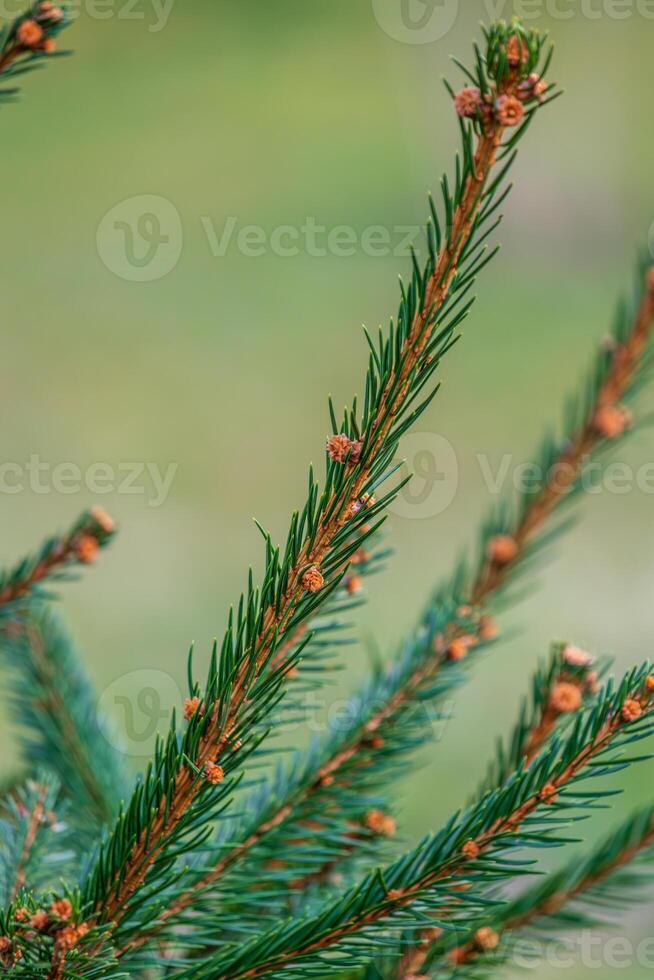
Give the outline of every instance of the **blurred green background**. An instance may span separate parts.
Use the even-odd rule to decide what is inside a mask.
[[[367,255],[360,236],[373,225],[388,228],[392,246],[426,218],[426,193],[450,165],[458,127],[439,77],[460,78],[448,55],[467,57],[478,22],[495,9],[509,16],[521,6],[472,0],[435,8],[434,17],[454,16],[452,27],[432,42],[402,28],[399,2],[330,0],[176,0],[166,16],[156,4],[87,3],[63,39],[76,53],[25,79],[22,103],[2,109],[4,357],[2,362],[3,462],[73,463],[85,474],[93,464],[176,466],[170,493],[158,507],[151,481],[140,476],[131,492],[60,491],[44,474],[40,491],[2,492],[0,515],[4,561],[10,563],[93,502],[109,509],[122,526],[118,541],[79,582],[61,588],[62,602],[100,692],[113,691],[128,671],[146,667],[165,692],[183,684],[186,650],[193,639],[201,662],[262,550],[252,515],[282,538],[292,508],[302,502],[308,461],[322,463],[328,391],[340,406],[361,388],[366,352],[359,324],[377,327],[397,306],[397,275],[409,272],[406,255]],[[474,544],[477,522],[491,501],[478,454],[486,454],[494,471],[508,452],[512,468],[530,455],[610,323],[617,296],[630,283],[636,248],[646,247],[652,218],[654,145],[649,98],[654,27],[644,3],[543,3],[525,4],[535,26],[551,30],[557,49],[552,75],[567,93],[541,115],[524,141],[501,233],[502,252],[480,278],[478,303],[443,371],[444,388],[420,426],[428,451],[435,434],[445,436],[456,452],[458,472],[455,497],[445,510],[407,505],[392,516],[390,540],[397,553],[386,573],[370,582],[370,601],[359,617],[360,635],[390,655],[462,548]],[[456,700],[454,717],[415,773],[397,788],[402,831],[408,841],[434,827],[463,801],[486,766],[491,740],[509,727],[530,670],[553,638],[564,638],[628,665],[651,653],[654,526],[652,494],[635,487],[625,493],[603,491],[580,502],[579,521],[538,576],[538,589],[505,616],[511,637],[482,662]],[[148,282],[125,279],[124,243],[107,214],[128,198],[126,221],[142,195],[164,198],[161,233],[171,212],[181,220],[166,247],[179,257],[169,274]],[[308,217],[328,230],[347,224],[358,238],[350,256],[280,252],[269,243],[254,257],[235,241],[243,226],[300,228]],[[326,696],[333,706],[364,675],[366,646],[348,652],[349,669]],[[619,456],[635,470],[654,458],[651,433],[644,429]],[[652,765],[629,776],[629,802],[651,797]],[[649,934],[653,910],[642,905],[627,927],[634,938]],[[231,217],[237,228],[224,256],[210,246]],[[4,771],[14,764],[15,745],[5,724]]]

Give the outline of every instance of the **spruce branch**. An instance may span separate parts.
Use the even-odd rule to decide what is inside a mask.
[[[82,514],[67,533],[49,538],[35,555],[26,558],[0,578],[0,648],[5,666],[9,666],[13,716],[24,732],[24,753],[31,766],[38,764],[58,775],[61,782],[76,800],[78,812],[103,825],[115,816],[118,801],[128,784],[122,763],[100,730],[97,697],[69,638],[54,613],[49,611],[43,601],[48,597],[47,583],[69,578],[73,568],[93,563],[101,549],[109,543],[115,532],[114,521],[98,507]]]
[[[313,916],[287,921],[244,944],[224,946],[178,975],[185,978],[304,977],[317,974],[327,966],[352,969],[364,964],[371,954],[383,950],[389,929],[396,927],[418,931],[430,916],[439,928],[449,928],[482,912],[485,904],[469,886],[492,878],[497,882],[525,871],[530,862],[514,857],[518,848],[557,846],[568,842],[560,836],[560,816],[577,821],[607,795],[593,783],[586,789],[578,788],[593,778],[608,776],[638,760],[625,757],[623,749],[650,735],[654,729],[654,679],[647,664],[628,673],[617,686],[610,680],[593,707],[580,713],[568,731],[554,734],[547,749],[479,803],[454,816],[440,831],[384,869],[372,872],[338,901],[329,902]]]
[[[37,795],[26,814],[26,824],[23,845],[17,865],[14,883],[10,897],[12,902],[20,890],[25,887],[27,880],[27,868],[31,858],[39,829],[44,820],[47,791],[47,786],[43,785],[37,788]]]
[[[613,336],[600,352],[590,378],[587,393],[570,405],[568,413],[572,423],[571,430],[562,450],[545,445],[547,478],[532,499],[525,495],[513,527],[496,525],[494,537],[490,538],[472,589],[471,602],[478,605],[502,586],[512,566],[522,559],[531,542],[560,502],[573,491],[590,456],[621,436],[632,422],[632,415],[623,403],[637,389],[639,378],[650,342],[654,320],[654,269],[645,258],[639,271],[645,285],[637,284],[637,293],[641,296],[632,321],[629,317],[628,308],[620,307]]]
[[[515,769],[525,763],[529,764],[542,749],[556,729],[572,720],[580,709],[597,695],[600,674],[605,672],[607,664],[596,664],[595,659],[585,651],[568,644],[555,644],[546,663],[539,665],[531,680],[531,696],[523,701],[517,721],[507,741],[498,740],[496,755],[473,799],[481,799],[491,789],[501,786]]]
[[[76,980],[80,975],[105,980],[117,980],[129,976],[123,971],[118,969],[109,942],[104,942],[101,954],[91,957],[88,951],[91,944],[98,944],[99,932],[84,921],[79,902],[79,893],[75,890],[58,891],[47,889],[43,891],[23,891],[16,900],[0,912],[0,965],[11,968],[11,977],[24,977],[32,980]]]
[[[12,569],[0,574],[0,618],[14,615],[17,605],[31,598],[42,598],[46,596],[43,585],[47,580],[62,580],[74,566],[87,565],[94,561],[100,549],[109,543],[115,531],[114,521],[100,508],[95,507],[81,515],[69,531],[62,535],[53,536],[45,541],[37,553],[22,560]]]
[[[605,671],[607,663],[595,670],[595,661],[588,653],[570,645],[556,643],[546,664],[539,665],[531,681],[531,696],[522,703],[517,721],[506,743],[500,740],[486,776],[472,799],[471,804],[482,801],[487,794],[502,787],[515,771],[529,765],[545,747],[554,732],[573,722],[577,712],[594,701],[599,689],[599,675]],[[386,971],[387,980],[409,980],[422,974],[425,963],[431,958],[431,946],[437,945],[441,934],[439,929],[427,927],[416,936],[406,937],[401,944],[401,951],[396,960]]]
[[[90,561],[113,532],[113,522],[99,509],[83,516],[70,531],[0,578],[0,641],[11,670],[16,718],[29,728],[27,756],[54,769],[61,780],[41,770],[0,801],[0,971],[32,980],[109,980],[152,973],[188,980],[258,977],[305,977],[371,965],[371,957],[393,958],[392,975],[406,980],[454,966],[482,972],[508,957],[506,935],[586,923],[596,903],[626,904],[641,879],[630,865],[654,854],[654,810],[638,813],[587,859],[506,901],[501,887],[534,870],[533,851],[569,844],[566,826],[587,817],[618,792],[604,781],[642,758],[631,747],[654,732],[654,672],[648,663],[598,690],[598,673],[583,650],[561,646],[538,672],[506,748],[501,749],[477,795],[439,830],[390,864],[379,853],[378,842],[396,828],[383,791],[442,714],[443,702],[497,632],[494,603],[564,527],[556,518],[579,489],[586,464],[614,447],[631,426],[630,402],[645,378],[654,310],[654,271],[641,267],[636,312],[621,309],[613,342],[602,349],[583,396],[571,403],[563,439],[548,438],[541,453],[544,476],[537,489],[497,506],[481,531],[481,557],[470,567],[462,564],[434,597],[418,629],[388,669],[377,666],[357,699],[348,730],[335,731],[264,782],[258,773],[271,753],[269,734],[303,711],[303,697],[334,664],[347,636],[343,616],[360,603],[361,572],[373,571],[379,553],[369,551],[398,488],[394,459],[400,438],[430,405],[438,389],[435,376],[472,304],[471,285],[495,252],[487,250],[517,145],[539,107],[557,96],[543,78],[550,63],[543,36],[514,21],[487,29],[464,89],[450,92],[462,137],[453,181],[442,180],[442,217],[432,201],[424,267],[414,254],[411,281],[403,286],[398,318],[370,346],[363,401],[346,409],[339,423],[331,401],[323,485],[309,471],[308,501],[292,516],[286,544],[278,548],[264,528],[264,571],[258,587],[253,574],[212,655],[205,685],[197,681],[190,651],[183,727],[174,719],[126,804],[118,803],[126,778],[98,723],[95,696],[65,634],[44,604],[45,584]],[[42,0],[0,36],[0,77],[34,68],[67,20],[59,9]],[[100,839],[61,833],[66,810],[87,824],[107,824]],[[339,895],[317,889],[341,866],[350,874]],[[384,866],[359,876],[360,861],[373,855]],[[53,884],[53,870],[66,866],[67,880]]]
[[[32,765],[37,764],[56,774],[74,804],[74,818],[102,826],[114,818],[130,782],[121,756],[108,739],[109,720],[102,718],[98,705],[98,698],[71,640],[55,612],[42,603],[32,602],[28,610],[22,610],[0,630],[0,638],[4,659],[9,671],[12,716],[21,728],[24,758]]]
[[[583,857],[552,873],[514,899],[494,906],[459,938],[443,935],[435,943],[428,958],[419,967],[435,977],[444,974],[464,977],[474,971],[474,976],[509,962],[512,951],[522,938],[534,937],[544,942],[553,930],[568,932],[574,929],[594,927],[611,923],[616,908],[627,908],[640,901],[644,888],[652,886],[652,861],[654,857],[654,807],[650,805],[630,815],[615,831]],[[539,944],[527,943],[537,958]],[[414,970],[396,976],[416,975]]]
[[[60,7],[48,0],[38,0],[28,10],[0,29],[0,80],[16,78],[43,65],[45,58],[57,57],[57,37],[61,31],[70,25],[71,20],[65,6]],[[17,87],[1,87],[0,92],[0,102],[13,100],[19,92]]]
[[[9,906],[17,901],[18,897],[34,889],[38,890],[54,882],[63,872],[70,869],[73,847],[72,837],[63,819],[60,784],[56,778],[43,770],[39,770],[24,783],[16,787],[0,801],[0,905]]]
[[[427,705],[442,702],[465,678],[470,661],[496,639],[498,626],[481,605],[472,606],[470,596],[483,594],[487,606],[521,570],[521,560],[553,543],[552,520],[574,497],[575,482],[590,463],[613,449],[630,434],[627,424],[601,436],[595,422],[610,398],[632,400],[650,366],[651,332],[654,319],[654,273],[644,259],[638,265],[633,301],[620,306],[610,341],[602,344],[588,377],[577,387],[582,394],[570,400],[563,436],[542,443],[541,471],[546,475],[540,490],[519,500],[512,510],[501,506],[503,539],[522,542],[510,561],[491,576],[488,555],[492,541],[497,545],[498,515],[493,513],[480,530],[482,558],[473,576],[461,566],[435,596],[414,636],[408,639],[399,659],[374,677],[353,699],[346,715],[354,720],[350,729],[335,731],[324,744],[315,745],[308,757],[298,756],[290,772],[279,776],[255,795],[246,810],[253,817],[236,827],[233,838],[221,841],[216,867],[194,877],[166,909],[156,914],[156,933],[189,908],[212,900],[230,908],[243,925],[253,907],[257,923],[304,886],[327,877],[340,859],[370,856],[366,851],[393,825],[386,800],[373,790],[399,773],[408,754],[432,735],[431,721],[439,721],[438,709],[426,719]],[[498,759],[490,777],[494,786],[520,762],[523,752],[530,759],[551,732],[559,717],[548,705],[543,688],[535,690],[529,718],[522,718],[509,753]],[[273,883],[261,894],[259,904],[243,900],[245,881],[257,872],[270,878],[267,863],[276,861]],[[561,668],[558,679],[567,683],[586,672],[569,663],[565,679]],[[133,940],[141,946],[151,935],[144,927]],[[366,822],[371,813],[382,832],[371,832]],[[242,873],[225,878],[242,861]],[[570,446],[577,446],[573,468]],[[519,532],[529,524],[530,535]],[[548,685],[544,676],[535,685]],[[531,747],[523,742],[530,732]],[[283,852],[283,862],[273,856]],[[574,660],[574,647],[567,654]]]
[[[301,514],[294,514],[283,555],[265,532],[266,565],[261,589],[250,586],[228,626],[219,655],[216,649],[200,705],[180,739],[174,727],[158,747],[155,759],[104,846],[84,892],[96,921],[120,927],[144,886],[152,895],[171,872],[171,854],[188,849],[189,840],[204,841],[211,815],[222,806],[233,784],[231,779],[255,739],[252,732],[283,693],[283,670],[270,671],[270,663],[281,642],[312,616],[337,586],[356,545],[351,536],[366,521],[374,533],[398,487],[376,500],[374,494],[397,469],[391,463],[400,436],[420,417],[437,392],[432,379],[471,303],[461,305],[476,275],[489,259],[483,241],[492,230],[485,225],[499,204],[504,176],[514,157],[514,147],[539,106],[546,86],[537,93],[533,73],[543,54],[544,38],[536,32],[527,32],[519,25],[496,24],[486,32],[486,56],[477,60],[478,89],[474,109],[466,100],[454,99],[461,123],[462,146],[453,193],[443,179],[445,223],[442,230],[434,207],[433,223],[428,226],[429,257],[423,271],[415,262],[411,283],[403,291],[398,320],[371,350],[362,412],[353,404],[339,427],[332,409],[333,435],[329,438],[326,484],[322,493],[310,471],[308,500]],[[500,158],[507,160],[493,180],[488,179]],[[199,698],[194,680],[190,692]]]

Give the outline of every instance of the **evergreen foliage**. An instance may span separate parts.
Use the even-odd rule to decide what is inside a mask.
[[[558,644],[536,673],[513,731],[468,804],[413,848],[398,850],[392,786],[428,739],[477,659],[499,646],[501,614],[519,595],[516,586],[570,523],[570,502],[578,497],[583,474],[627,438],[652,358],[654,272],[644,258],[638,264],[635,296],[619,308],[611,340],[602,347],[566,411],[560,433],[547,434],[534,458],[542,477],[526,493],[501,501],[478,529],[479,552],[436,588],[419,623],[388,666],[377,665],[344,714],[349,719],[304,750],[280,753],[274,737],[305,716],[308,699],[342,665],[341,648],[352,641],[352,617],[363,600],[361,588],[390,557],[381,532],[389,504],[399,491],[397,444],[436,397],[441,366],[472,306],[473,282],[496,252],[489,246],[510,186],[505,181],[521,140],[538,111],[559,93],[545,78],[552,55],[545,37],[516,21],[491,25],[465,74],[462,90],[448,89],[459,124],[461,144],[452,175],[442,177],[440,204],[431,200],[423,265],[414,254],[410,281],[402,283],[398,315],[375,337],[366,332],[369,353],[362,395],[339,417],[330,401],[324,479],[309,469],[306,502],[293,515],[281,547],[261,526],[265,566],[260,581],[251,573],[201,681],[188,654],[188,697],[136,782],[102,732],[112,721],[99,717],[96,693],[54,608],[48,585],[93,562],[115,533],[112,519],[96,508],[0,577],[0,649],[22,745],[24,775],[4,788],[0,809],[0,964],[8,976],[54,980],[131,977],[221,978],[322,976],[337,971],[402,980],[457,970],[485,974],[509,961],[512,936],[546,938],[594,923],[596,906],[621,907],[632,902],[653,854],[653,808],[636,813],[580,862],[526,885],[521,880],[541,871],[540,852],[571,843],[569,827],[607,805],[616,791],[612,776],[650,755],[634,747],[654,729],[654,674],[648,662],[599,687],[608,665],[569,645]],[[4,29],[0,41],[0,75],[14,76],[37,65],[68,18],[42,0]]]
[[[11,83],[27,73],[44,66],[46,58],[60,57],[66,53],[57,51],[58,34],[72,23],[65,6],[59,6],[49,0],[38,0],[32,6],[11,21],[0,26],[0,83],[6,79]],[[19,93],[19,88],[12,84],[6,85],[0,84],[0,103],[14,101]]]

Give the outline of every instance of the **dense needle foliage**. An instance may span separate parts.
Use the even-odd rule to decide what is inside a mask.
[[[568,844],[571,826],[611,800],[615,773],[648,757],[630,748],[651,734],[654,720],[654,670],[645,662],[614,681],[606,664],[570,644],[558,644],[535,673],[507,744],[500,744],[482,783],[462,810],[406,852],[394,845],[393,776],[406,769],[482,653],[500,643],[503,608],[520,597],[515,587],[566,528],[585,471],[634,430],[638,395],[651,363],[654,275],[646,259],[639,260],[633,296],[619,307],[612,331],[568,405],[559,431],[543,440],[533,459],[541,476],[526,493],[500,502],[479,527],[479,551],[436,587],[419,622],[389,665],[377,667],[348,705],[347,722],[290,756],[278,752],[275,736],[303,717],[310,696],[339,663],[362,587],[391,556],[380,531],[389,505],[399,491],[398,441],[434,402],[443,365],[473,304],[472,286],[495,252],[492,243],[519,143],[537,114],[559,94],[549,78],[551,50],[545,37],[515,21],[486,28],[459,87],[446,86],[461,138],[452,173],[442,176],[439,201],[430,200],[423,263],[415,253],[396,317],[375,336],[366,332],[368,360],[362,393],[339,417],[330,402],[324,475],[309,469],[306,503],[291,516],[286,540],[278,546],[263,528],[264,570],[259,582],[251,574],[212,653],[208,674],[200,679],[188,655],[188,694],[145,770],[135,778],[105,735],[111,720],[99,717],[97,696],[54,606],[48,586],[96,560],[114,534],[113,519],[97,507],[0,577],[0,648],[14,717],[23,734],[23,770],[4,788],[0,812],[0,964],[7,975],[32,978],[220,978],[321,976],[338,971],[390,980],[499,970],[526,936],[533,959],[542,955],[542,942],[594,922],[597,903],[629,904],[647,880],[654,842],[652,807],[636,812],[580,861],[532,881],[542,850]],[[56,34],[69,23],[65,11],[43,0],[5,27],[0,38],[0,74],[10,80],[54,52]]]

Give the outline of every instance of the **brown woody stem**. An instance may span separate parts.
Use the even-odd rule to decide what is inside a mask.
[[[13,903],[20,890],[26,886],[27,866],[31,852],[44,819],[45,813],[45,800],[47,796],[47,787],[41,786],[29,818],[20,858],[16,870],[15,878],[10,899]]]

